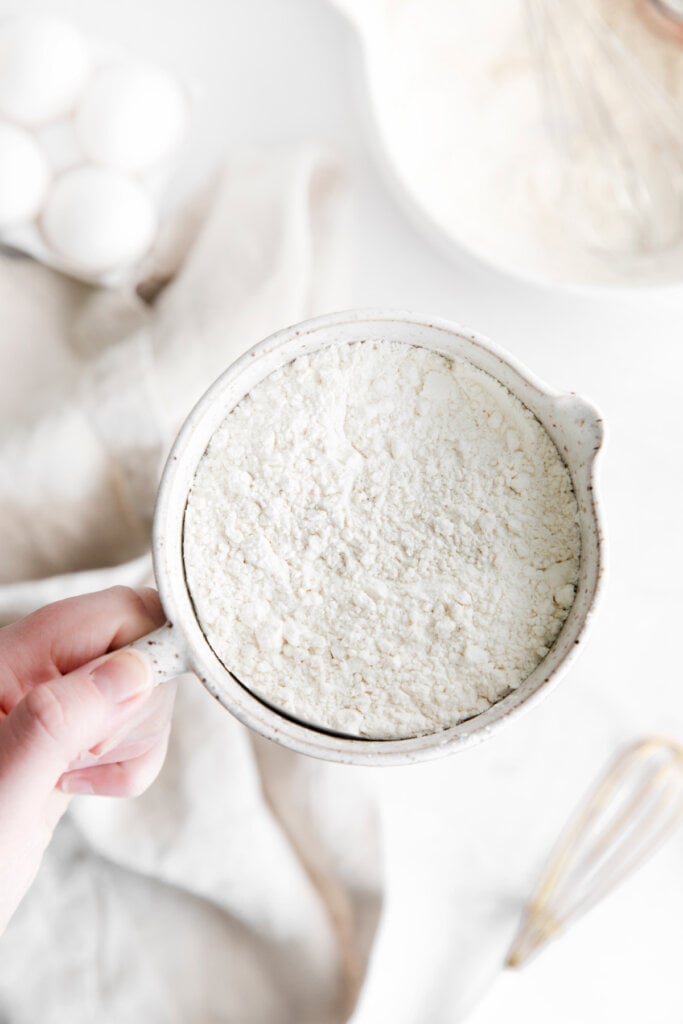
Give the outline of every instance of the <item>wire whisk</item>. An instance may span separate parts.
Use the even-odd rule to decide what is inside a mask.
[[[673,248],[683,239],[683,120],[667,93],[648,76],[635,56],[594,8],[582,0],[525,0],[530,41],[538,69],[542,109],[560,169],[560,204],[569,231],[579,234],[587,247],[605,257],[630,258],[651,255]]]
[[[519,968],[546,944],[597,903],[653,854],[683,819],[683,748],[669,739],[652,738],[635,744],[619,754],[565,829],[547,863],[541,878],[529,902],[519,931],[508,954],[506,966]]]

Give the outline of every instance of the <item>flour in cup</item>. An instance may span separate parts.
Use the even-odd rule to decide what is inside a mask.
[[[451,360],[420,347],[390,341],[341,344],[298,358],[256,385],[216,430],[196,472],[185,514],[184,555],[187,581],[200,624],[217,656],[251,691],[275,707],[308,724],[354,736],[390,739],[437,732],[486,709],[525,680],[552,646],[573,603],[580,553],[577,505],[568,471],[542,424],[503,385],[465,360]]]

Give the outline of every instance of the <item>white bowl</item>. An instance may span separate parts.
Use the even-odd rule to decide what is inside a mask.
[[[526,31],[524,7],[495,0],[478,5],[462,0],[451,0],[451,14],[464,11],[464,32],[456,36],[439,0],[422,5],[416,0],[389,7],[380,0],[332,0],[353,26],[359,43],[352,77],[373,155],[393,196],[405,215],[431,244],[450,259],[467,258],[526,283],[590,294],[598,292],[619,294],[637,289],[668,289],[683,284],[683,241],[657,254],[636,259],[608,257],[590,249],[571,231],[576,214],[568,212],[566,186],[562,183],[561,164],[553,159],[554,146],[541,113],[532,102],[519,125],[513,113],[510,130],[502,111],[491,125],[491,110],[482,89],[506,102],[520,92],[539,92],[531,60],[523,56]],[[435,121],[435,93],[426,88],[419,66],[406,65],[403,57],[435,45],[434,32],[440,33],[433,64],[438,71],[447,64],[450,74],[468,88]],[[503,21],[503,36],[516,25],[517,43],[507,52],[487,53],[482,38],[496,39]],[[443,181],[430,170],[444,160],[449,162],[449,201],[445,197]],[[512,132],[518,146],[508,153],[504,137]],[[484,61],[476,72],[477,89],[472,86],[472,62]],[[527,195],[539,190],[545,199],[529,200]],[[430,24],[427,44],[420,33]],[[487,175],[491,168],[499,168],[493,180]],[[463,110],[469,108],[470,117],[461,122]],[[407,25],[415,29],[406,43]],[[463,188],[465,180],[477,183]]]
[[[158,682],[192,670],[217,700],[243,723],[269,739],[302,753],[344,763],[376,765],[414,763],[467,747],[487,737],[534,704],[558,682],[577,653],[591,619],[602,569],[600,533],[594,490],[594,460],[602,440],[602,422],[596,410],[577,395],[552,392],[492,342],[447,320],[420,317],[409,313],[369,309],[344,312],[316,318],[277,332],[244,354],[209,389],[186,420],[169,455],[160,486],[155,513],[153,549],[157,582],[169,624],[132,645],[151,654]],[[197,620],[185,579],[183,559],[183,526],[185,506],[197,466],[212,436],[231,409],[260,381],[291,360],[322,347],[364,340],[391,340],[421,346],[452,358],[465,358],[500,381],[533,412],[552,438],[569,469],[578,502],[581,545],[579,576],[575,601],[553,648],[521,686],[481,714],[435,734],[399,740],[366,740],[333,734],[296,721],[258,699],[229,672],[212,651]]]

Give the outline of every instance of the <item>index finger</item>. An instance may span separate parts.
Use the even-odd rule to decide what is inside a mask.
[[[3,671],[3,687],[13,679],[20,695],[32,686],[69,672],[108,651],[120,648],[162,625],[165,617],[156,591],[150,588],[135,589],[117,586],[109,589],[68,599],[49,605],[20,621],[0,630],[0,659]]]

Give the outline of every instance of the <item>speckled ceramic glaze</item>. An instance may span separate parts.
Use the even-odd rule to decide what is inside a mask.
[[[602,569],[601,543],[594,488],[594,461],[602,440],[602,422],[596,410],[577,395],[553,393],[492,342],[449,321],[393,311],[357,310],[320,317],[280,331],[254,347],[232,365],[205,394],[186,421],[172,449],[162,477],[155,514],[153,549],[157,582],[169,624],[133,645],[151,654],[159,683],[182,672],[194,672],[213,696],[241,722],[270,739],[302,753],[344,763],[378,765],[413,763],[465,748],[489,736],[525,709],[532,706],[559,681],[578,651],[592,617]],[[184,511],[195,471],[212,435],[230,410],[261,380],[296,357],[326,346],[364,340],[392,340],[422,346],[448,357],[465,358],[500,381],[534,413],[555,443],[570,472],[578,502],[582,548],[576,599],[552,650],[519,688],[484,712],[447,730],[416,738],[377,741],[340,736],[296,722],[252,695],[219,661],[201,631],[186,584],[182,550]]]

